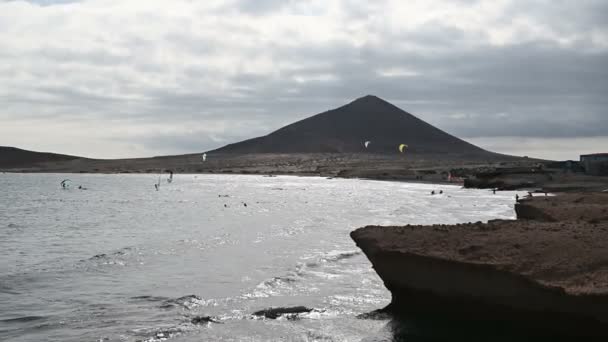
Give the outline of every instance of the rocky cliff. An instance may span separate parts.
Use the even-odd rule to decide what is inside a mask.
[[[526,204],[536,211],[541,219],[550,218],[556,222],[546,222],[534,220],[494,221],[486,223],[450,225],[387,227],[370,226],[353,231],[351,237],[366,255],[392,295],[392,302],[386,310],[394,313],[443,315],[477,320],[494,319],[506,320],[525,325],[544,325],[571,336],[608,336],[608,222],[600,214],[603,209],[588,212],[585,220],[554,213],[569,211],[567,204],[573,200],[568,196],[563,199],[553,198],[539,198]],[[543,213],[543,208],[555,208],[550,201],[562,209]],[[600,196],[599,202],[605,200],[600,193],[586,196]],[[534,201],[542,204],[533,206]],[[576,198],[586,198],[585,194]]]

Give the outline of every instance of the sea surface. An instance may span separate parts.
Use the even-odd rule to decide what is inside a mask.
[[[462,189],[458,186],[376,181],[279,176],[275,177],[235,175],[175,175],[172,184],[162,174],[159,192],[154,187],[159,175],[0,174],[0,341],[363,341],[397,340],[392,321],[359,319],[357,315],[381,308],[390,303],[390,295],[366,258],[348,236],[353,229],[367,225],[455,223],[514,218],[514,193]],[[259,319],[250,314],[263,308],[299,305],[315,309],[292,319]],[[217,323],[193,324],[192,318],[211,315]],[[63,190],[59,184],[65,177],[71,180],[69,188]],[[430,195],[432,190],[443,190],[444,194]]]

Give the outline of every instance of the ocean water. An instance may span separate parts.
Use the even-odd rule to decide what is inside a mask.
[[[368,261],[349,237],[350,230],[366,225],[454,223],[514,217],[513,205],[515,193],[460,189],[456,186],[375,181],[278,176],[274,177],[230,175],[175,175],[172,184],[162,175],[160,191],[153,189],[159,175],[102,175],[0,174],[0,341],[381,341],[395,338],[391,321],[359,319],[355,316],[383,307],[389,303],[390,296]],[[250,314],[263,308],[299,305],[315,309],[294,319],[259,319]],[[193,324],[192,318],[211,315],[217,323]],[[61,189],[59,182],[65,178],[72,180],[69,190]],[[431,196],[430,191],[443,189],[444,194]],[[78,190],[80,184],[88,190]]]

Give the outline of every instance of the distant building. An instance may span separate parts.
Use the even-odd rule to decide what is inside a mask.
[[[603,176],[608,175],[608,153],[598,153],[594,154],[580,155],[580,162],[584,169],[587,174],[598,176]]]

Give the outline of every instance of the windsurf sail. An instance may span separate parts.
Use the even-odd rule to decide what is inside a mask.
[[[64,180],[60,182],[61,187],[64,189],[70,188],[69,187],[71,183],[71,180],[69,179],[64,179]]]
[[[202,157],[203,162],[206,161],[206,157],[207,157],[206,153],[204,153],[203,152]]]
[[[157,184],[156,182],[154,185],[156,190],[158,191],[160,187],[161,183],[161,173],[159,173],[158,178]]]
[[[399,150],[402,154],[407,147],[408,149],[408,145],[404,144],[400,144],[399,146]]]
[[[368,147],[371,141],[365,141],[364,144],[365,148],[369,148]]]

